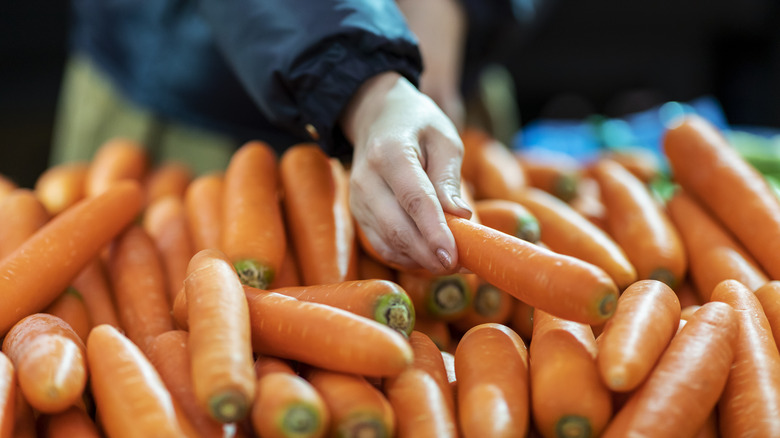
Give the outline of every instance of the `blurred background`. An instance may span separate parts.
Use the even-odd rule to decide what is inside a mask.
[[[654,115],[689,106],[708,113],[725,124],[773,136],[780,127],[780,11],[777,0],[693,0],[685,2],[657,0],[528,1],[537,13],[522,29],[509,32],[469,56],[479,58],[479,66],[492,61],[504,66],[512,79],[517,112],[514,122],[523,130],[511,139],[515,146],[550,137],[550,120],[566,121],[567,128],[586,126],[617,126],[618,141],[642,141],[636,129],[639,115]],[[70,2],[5,0],[0,15],[0,161],[0,171],[23,186],[31,187],[38,175],[47,167],[48,152],[67,46]],[[626,121],[625,125],[604,123],[612,120]],[[679,101],[679,106],[664,105]]]

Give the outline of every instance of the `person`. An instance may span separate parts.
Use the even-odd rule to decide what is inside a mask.
[[[250,139],[264,140],[281,152],[295,143],[315,141],[331,156],[351,159],[350,207],[357,222],[376,251],[389,262],[410,269],[423,268],[437,274],[453,272],[458,266],[456,245],[444,218],[446,213],[468,218],[472,210],[460,196],[460,169],[464,150],[457,131],[464,117],[458,87],[465,18],[458,0],[363,1],[359,0],[235,0],[227,4],[221,0],[134,2],[118,0],[73,0],[72,55],[66,71],[51,157],[53,163],[89,158],[103,141],[115,136],[133,137],[147,146],[154,160],[186,159],[197,173],[225,167],[234,148]],[[422,76],[421,48],[431,62],[429,72]],[[419,41],[409,25],[422,36]]]

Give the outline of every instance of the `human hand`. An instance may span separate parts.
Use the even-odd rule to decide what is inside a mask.
[[[386,72],[369,79],[351,99],[341,119],[342,130],[354,146],[353,159],[350,181],[350,207],[358,224],[375,251],[388,262],[409,269],[423,268],[435,274],[453,273],[457,266],[457,248],[444,216],[444,211],[462,217],[470,217],[471,209],[460,196],[460,174],[463,151],[462,143],[455,127],[434,102],[397,73]]]

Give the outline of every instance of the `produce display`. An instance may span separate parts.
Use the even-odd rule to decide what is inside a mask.
[[[0,438],[23,437],[531,437],[780,437],[780,198],[768,179],[708,121],[690,114],[670,125],[661,142],[669,171],[640,151],[606,152],[590,162],[513,151],[481,131],[464,131],[463,194],[475,211],[470,220],[444,214],[456,242],[461,270],[445,275],[405,270],[384,261],[370,245],[348,210],[349,168],[311,144],[295,145],[279,156],[263,141],[250,141],[237,150],[225,171],[196,176],[181,162],[153,163],[141,144],[118,138],[105,143],[91,161],[48,168],[29,189],[0,177]]]

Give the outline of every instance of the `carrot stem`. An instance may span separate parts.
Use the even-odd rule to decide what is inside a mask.
[[[253,259],[241,259],[233,263],[238,273],[241,283],[258,289],[267,290],[274,276],[273,269]]]
[[[246,397],[242,391],[232,389],[228,389],[221,393],[213,395],[209,401],[209,410],[217,421],[224,423],[231,423],[246,417],[249,410],[249,406],[246,402]]]
[[[386,295],[381,297],[376,306],[374,317],[375,320],[392,328],[408,336],[413,328],[414,319],[414,308],[407,295]]]
[[[561,418],[556,425],[556,436],[560,438],[570,438],[591,437],[591,428],[590,421],[584,417],[576,415],[568,415]]]
[[[289,408],[282,420],[282,430],[286,430],[289,436],[308,436],[320,427],[320,417],[317,412],[307,405],[303,404],[298,404]]]

